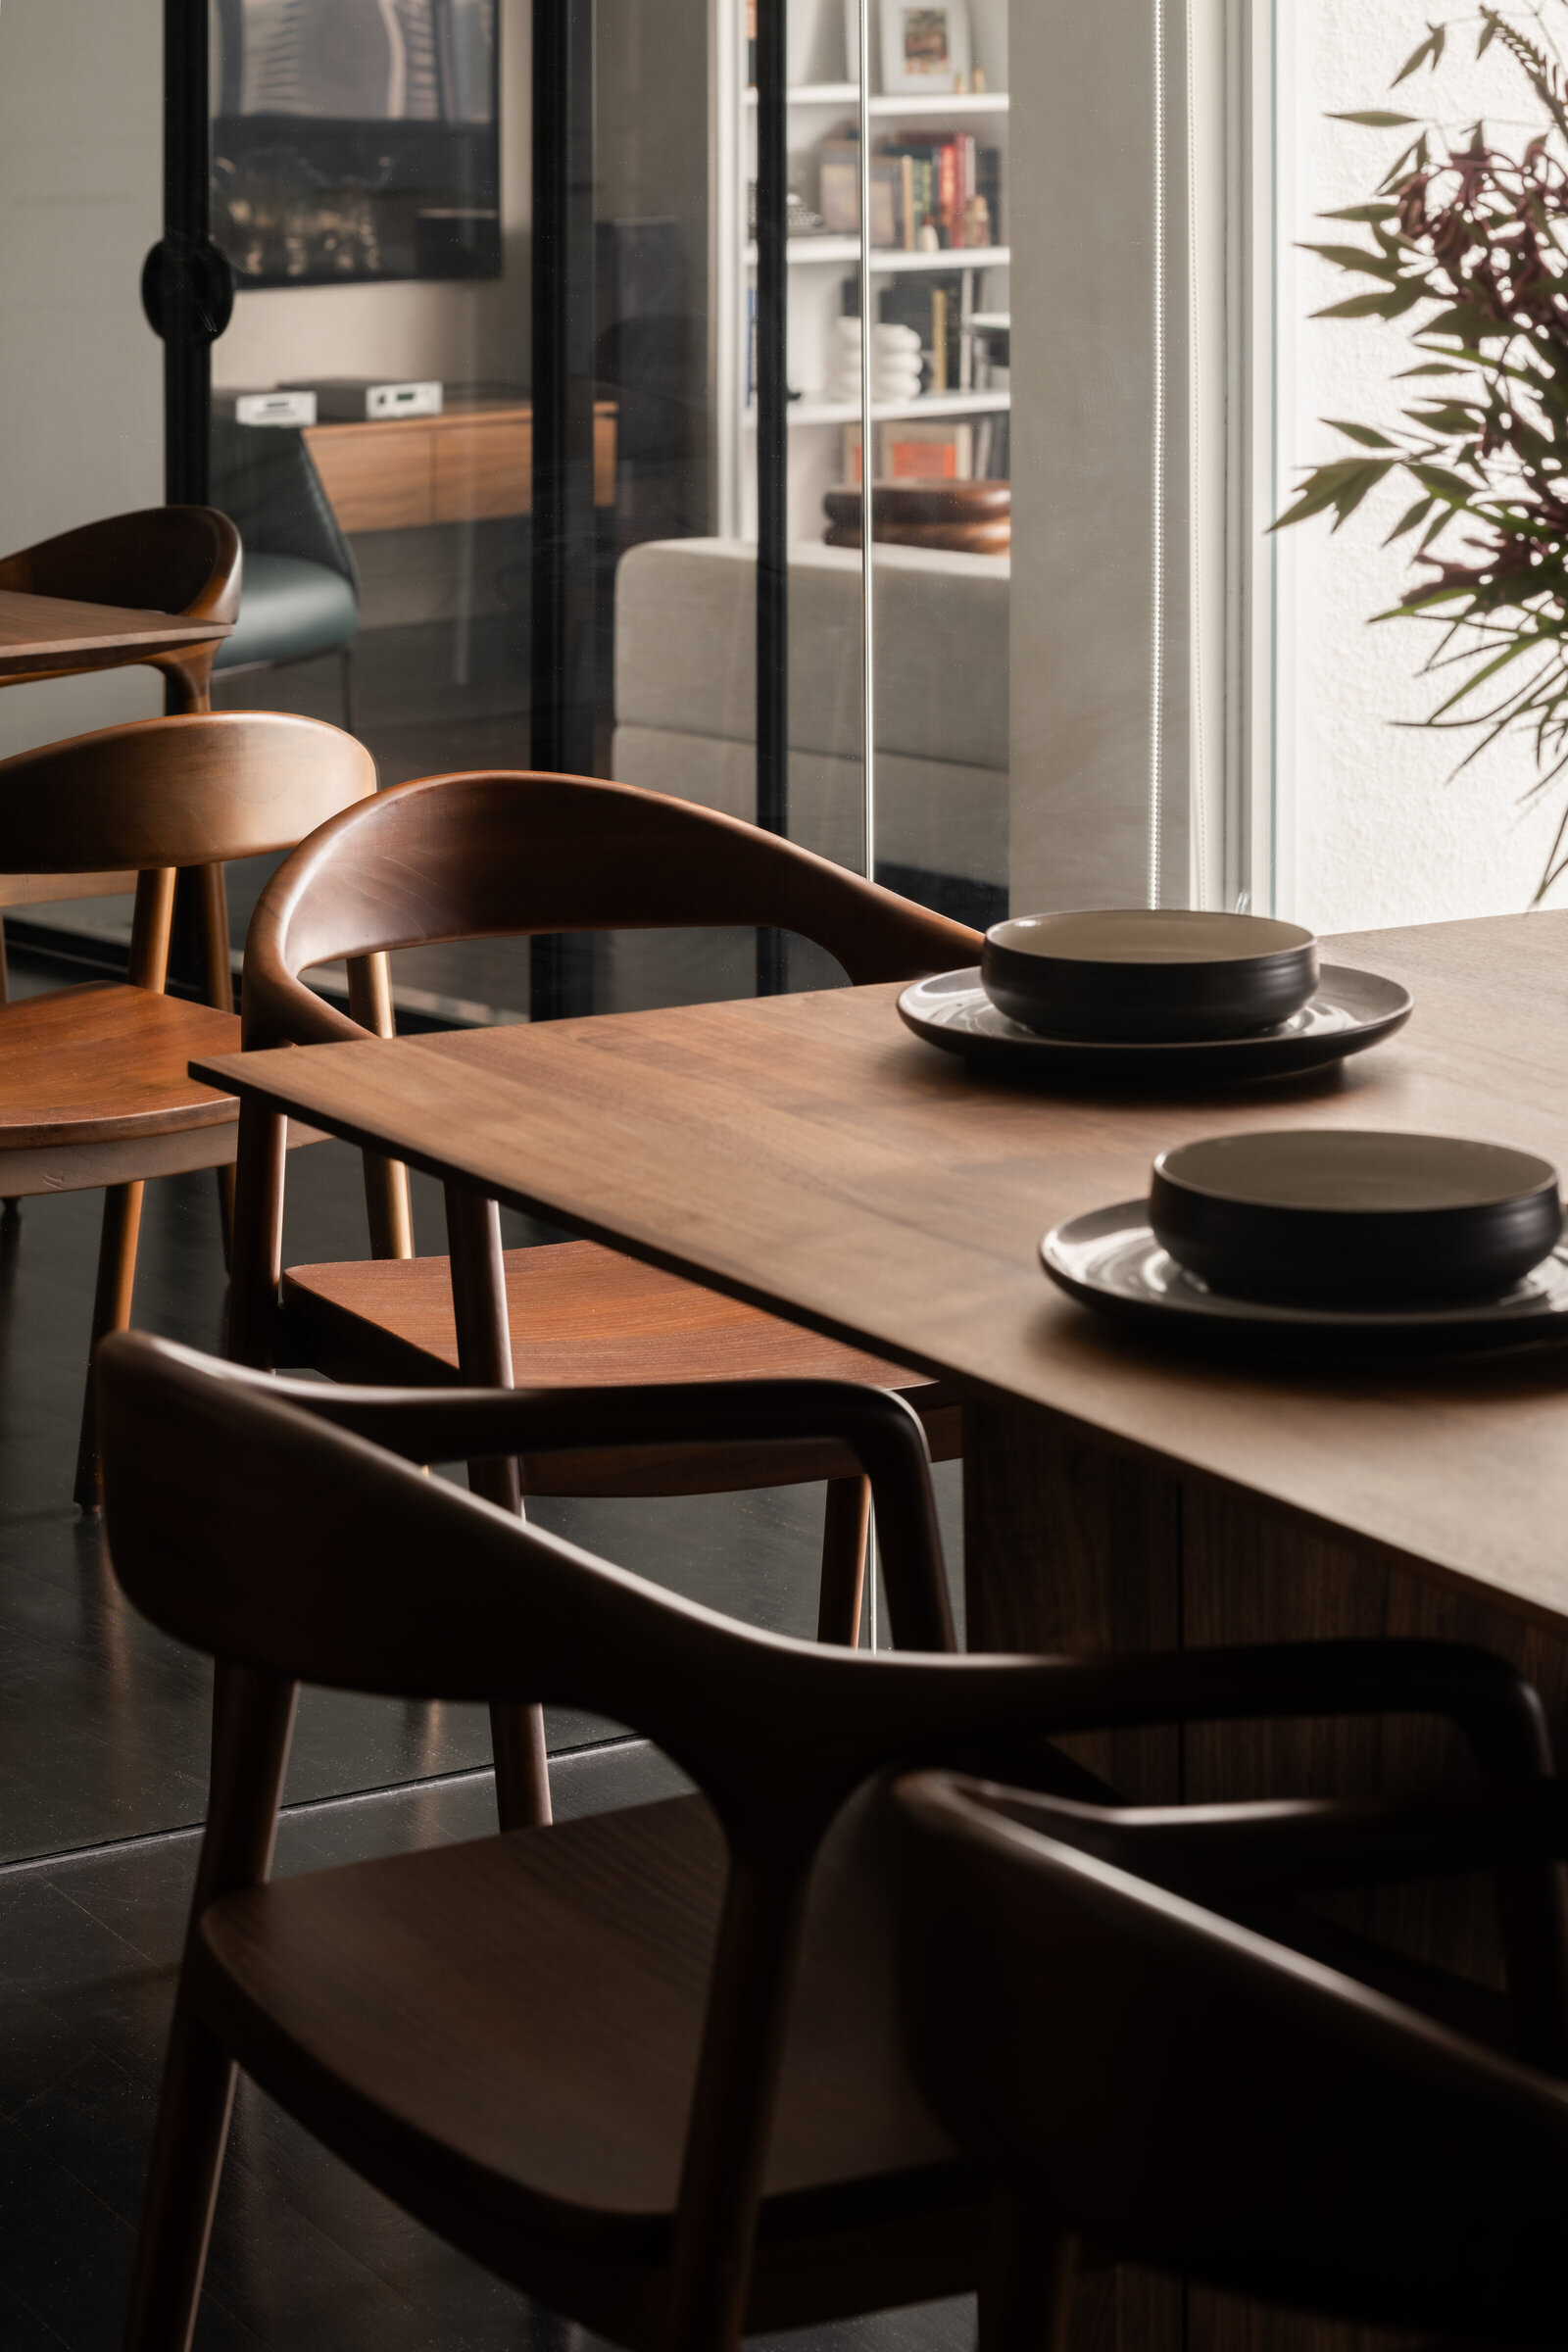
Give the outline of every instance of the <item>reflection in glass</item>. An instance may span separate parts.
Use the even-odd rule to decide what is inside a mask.
[[[241,285],[260,286],[369,280],[496,276],[501,270],[500,149],[496,0],[218,0],[215,48],[214,231]]]

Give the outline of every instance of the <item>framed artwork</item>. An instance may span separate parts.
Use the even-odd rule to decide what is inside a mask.
[[[883,91],[887,95],[946,96],[968,86],[970,68],[970,28],[966,0],[881,0],[880,16]]]
[[[499,0],[219,0],[215,15],[211,127],[213,233],[242,288],[431,278],[481,278],[501,275]]]

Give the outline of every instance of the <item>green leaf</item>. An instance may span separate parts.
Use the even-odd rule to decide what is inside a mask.
[[[1325,318],[1357,318],[1369,317],[1395,318],[1410,308],[1422,297],[1424,289],[1417,284],[1407,287],[1394,287],[1385,292],[1375,292],[1351,297],[1316,311],[1312,317]]]
[[[1446,28],[1443,25],[1433,25],[1429,23],[1428,34],[1406,61],[1390,86],[1396,86],[1416,71],[1424,63],[1429,62],[1435,71],[1443,55],[1446,44]]]
[[[1393,203],[1384,201],[1363,203],[1322,213],[1316,217],[1324,220],[1375,223],[1397,217],[1398,207]]]
[[[1392,544],[1424,521],[1433,509],[1435,501],[1429,496],[1417,501],[1404,514],[1384,542],[1385,547]]]
[[[1494,40],[1499,28],[1499,21],[1494,12],[1484,11],[1484,28],[1479,39],[1476,55],[1478,59],[1483,56]]]
[[[1446,712],[1468,697],[1485,681],[1527,651],[1533,650],[1537,641],[1532,637],[1516,637],[1509,645],[1490,660],[1430,714],[1429,722],[1442,718]]]
[[[1400,262],[1396,258],[1345,245],[1304,244],[1301,249],[1318,255],[1343,270],[1366,274],[1393,283],[1400,274]]]
[[[1438,499],[1452,508],[1468,506],[1477,493],[1476,486],[1455,473],[1435,465],[1417,461],[1411,463],[1410,470],[1418,482]]]
[[[1372,428],[1335,419],[1323,419],[1335,430],[1367,448],[1382,450],[1396,450],[1398,445],[1387,436]]]
[[[1360,478],[1347,485],[1336,501],[1337,518],[1333,527],[1336,532],[1377,484],[1381,481],[1392,468],[1394,460],[1382,461],[1367,461],[1363,467]]]
[[[1465,368],[1450,362],[1429,362],[1397,372],[1393,380],[1400,380],[1418,377],[1450,376],[1462,375],[1466,372]]]
[[[1276,529],[1298,522],[1338,504],[1347,490],[1365,470],[1368,461],[1349,459],[1331,462],[1311,471],[1298,490],[1296,504],[1269,528]]]
[[[1362,126],[1378,128],[1390,128],[1416,124],[1421,119],[1386,110],[1362,110],[1330,114],[1327,119],[1340,120]]]

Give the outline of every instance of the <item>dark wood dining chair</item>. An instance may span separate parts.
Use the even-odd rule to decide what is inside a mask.
[[[927,1770],[895,1787],[901,2001],[907,2058],[934,2113],[998,2193],[999,2223],[987,2309],[998,2352],[1066,2352],[1073,2339],[1075,2241],[1267,2303],[1457,2344],[1558,2348],[1568,2341],[1568,2091],[1559,1857],[1568,1852],[1568,1783],[1552,1779],[1370,1801],[1113,1812]],[[1482,1871],[1494,1875],[1514,2006],[1500,2048],[1295,1945],[1289,1906],[1337,1888]]]
[[[51,874],[62,880],[98,868],[129,869],[138,875],[128,980],[69,987],[0,1006],[0,1200],[103,1188],[105,1203],[92,1326],[92,1343],[129,1320],[144,1179],[233,1161],[236,1102],[188,1076],[191,1058],[236,1049],[240,1024],[232,1013],[165,995],[175,870],[291,847],[321,820],[375,790],[374,762],[357,742],[327,725],[284,714],[207,714],[137,721],[0,760],[0,873]],[[90,1371],[74,1491],[83,1509],[96,1507],[97,1479]],[[362,1002],[385,992],[385,962],[361,974]]]
[[[212,508],[176,504],[102,518],[0,558],[0,590],[178,614],[232,625],[240,610],[242,559],[239,532],[226,514]],[[226,904],[221,865],[201,868],[201,906],[207,1001],[225,1013],[234,1005]],[[176,715],[210,709],[210,679],[220,640],[216,640],[158,655],[142,665],[161,669],[168,686],[167,708]],[[56,876],[0,875],[0,909],[62,896]],[[73,875],[70,895],[80,898],[120,895],[135,887],[133,873],[101,871]],[[0,911],[0,1004],[7,1001],[3,917]],[[32,678],[73,674],[72,663],[27,673]]]
[[[1535,1693],[1504,1661],[1452,1644],[1344,1642],[1092,1660],[854,1651],[767,1635],[665,1592],[416,1468],[419,1462],[625,1446],[834,1445],[872,1482],[898,1637],[910,1646],[941,1633],[943,1574],[924,1441],[915,1415],[892,1394],[847,1383],[711,1383],[602,1393],[394,1392],[274,1380],[138,1334],[116,1335],[98,1356],[108,1536],[117,1578],[144,1615],[218,1661],[213,1781],[151,2162],[125,2352],[186,2352],[195,2319],[237,2064],[351,2167],[484,2266],[618,2344],[727,2352],[745,2328],[792,2327],[964,2290],[985,2273],[990,2186],[932,2119],[904,2066],[891,1995],[898,1953],[878,1784],[887,1767],[942,1763],[1077,1785],[1054,1735],[1153,1721],[1418,1710],[1457,1721],[1495,1774],[1533,1785],[1551,1763]],[[691,1778],[695,1795],[268,1884],[296,1690],[300,1681],[389,1695],[585,1706],[648,1736]]]
[[[328,1005],[300,977],[310,967],[377,950],[495,934],[774,924],[825,947],[856,982],[904,978],[976,959],[978,935],[757,828],[663,795],[573,776],[501,772],[432,778],[392,789],[320,830],[268,883],[249,926],[243,993],[246,1048],[356,1038],[365,1029]],[[942,1386],[586,1241],[502,1251],[497,1204],[457,1186],[446,1191],[451,1257],[414,1257],[404,1172],[377,1162],[370,1181],[372,1261],[281,1268],[282,1121],[247,1105],[241,1120],[239,1227],[260,1247],[235,1258],[229,1352],[250,1364],[310,1364],[338,1378],[482,1383],[564,1386],[788,1376],[861,1380],[900,1391],[921,1413],[934,1456],[959,1451],[959,1406]],[[868,1503],[863,1483],[831,1447],[804,1446],[751,1462],[735,1447],[641,1461],[633,1454],[538,1465],[531,1492],[582,1494],[691,1494],[779,1483],[828,1482],[819,1614],[821,1637],[853,1643],[859,1626]],[[541,1817],[548,1801],[537,1726],[511,1763],[498,1726],[499,1796],[507,1824]],[[475,1473],[492,1498],[516,1503],[516,1477],[502,1464]]]

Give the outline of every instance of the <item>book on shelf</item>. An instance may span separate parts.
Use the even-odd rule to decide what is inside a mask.
[[[916,481],[968,480],[974,478],[974,426],[965,420],[908,419],[873,427],[874,479],[884,481]],[[846,483],[857,484],[861,480],[861,436],[858,422],[844,426],[844,476]]]
[[[979,148],[971,133],[956,132],[884,140],[871,160],[872,248],[918,250],[922,230],[933,229],[943,249],[962,250],[982,217],[986,243],[1000,242],[1001,205],[1001,154],[996,148]],[[821,142],[817,151],[817,208],[827,228],[843,235],[859,234],[859,146],[858,137],[847,135]],[[985,198],[984,216],[976,209],[976,198]]]
[[[1004,413],[972,420],[908,420],[875,426],[873,443],[877,480],[956,480],[1003,481],[1010,479],[1009,417]],[[843,427],[843,478],[848,485],[860,483],[860,430],[857,422]]]
[[[960,281],[957,271],[898,277],[878,290],[877,303],[880,321],[910,326],[918,336],[925,368],[925,390],[935,393],[960,387]]]

